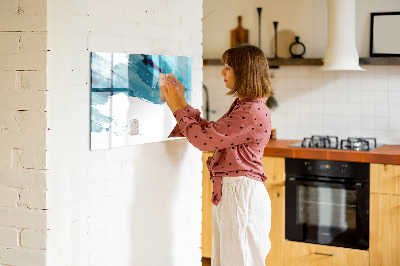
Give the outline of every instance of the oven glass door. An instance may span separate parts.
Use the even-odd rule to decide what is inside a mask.
[[[311,225],[321,227],[337,228],[338,230],[343,231],[356,228],[356,191],[339,188],[304,186],[297,186],[297,195],[298,211],[297,216],[298,220],[297,223]],[[320,234],[318,236],[318,241],[324,244],[332,243],[331,235]]]
[[[368,206],[365,210],[365,203],[361,202],[363,194],[363,186],[360,184],[355,184],[309,181],[286,181],[286,194],[288,202],[286,202],[286,238],[290,240],[329,245],[362,249],[368,249],[368,226],[364,225],[368,222]]]

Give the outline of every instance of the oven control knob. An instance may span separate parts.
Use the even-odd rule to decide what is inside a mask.
[[[307,171],[311,171],[312,169],[311,162],[305,162],[305,166]]]
[[[341,174],[344,174],[345,173],[347,168],[347,164],[342,164],[340,171]]]

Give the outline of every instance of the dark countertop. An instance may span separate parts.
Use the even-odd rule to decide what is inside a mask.
[[[269,156],[293,158],[325,160],[344,161],[372,163],[395,164],[400,164],[400,145],[383,145],[369,152],[363,151],[342,150],[310,148],[292,147],[288,145],[302,141],[300,140],[270,140],[264,151],[264,156]]]

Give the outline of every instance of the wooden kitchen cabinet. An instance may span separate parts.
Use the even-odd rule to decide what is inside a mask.
[[[284,165],[285,159],[282,157],[263,157],[262,161],[266,174],[268,178],[265,184],[266,187],[271,200],[272,210],[272,216],[270,238],[272,247],[266,259],[266,266],[276,266],[283,265],[284,223],[284,180],[285,182]],[[209,156],[213,156],[211,152],[205,152],[203,155],[203,183],[202,206],[202,257],[210,258],[212,254],[212,205],[211,201],[212,189],[212,185],[207,167],[206,162]]]
[[[286,240],[284,244],[285,248],[284,249],[285,256],[284,263],[285,266],[352,266],[365,266],[369,265],[369,255],[368,251],[345,248],[330,246],[312,244],[290,241]]]
[[[285,232],[285,224],[284,219],[285,215],[284,211],[285,209],[285,201],[284,203],[285,195],[285,187],[283,186],[271,185],[265,184],[271,201],[271,228],[269,236],[271,243],[271,249],[268,254],[266,258],[266,266],[274,266],[283,265],[284,236]]]
[[[378,164],[370,163],[370,189],[371,193],[378,193],[396,195],[400,195],[400,165],[382,164]]]
[[[210,152],[204,152],[202,157],[203,165],[203,179],[202,184],[203,188],[202,197],[202,228],[201,241],[202,257],[211,258],[212,252],[212,207],[213,205],[211,201],[212,191],[212,183],[210,180],[210,175],[206,163],[208,157],[214,154]]]
[[[285,158],[281,157],[276,157],[264,156],[262,159],[263,168],[268,178],[265,183],[271,202],[271,230],[269,235],[271,243],[271,249],[266,259],[266,266],[274,266],[283,265],[284,236],[285,234],[285,187],[284,188],[285,180]]]
[[[376,193],[370,195],[370,256],[371,266],[391,266],[400,265],[400,196],[394,195],[374,194]]]
[[[400,265],[400,183],[400,165],[378,164],[370,164],[371,172],[370,176],[371,182],[370,207],[370,266],[383,266]]]

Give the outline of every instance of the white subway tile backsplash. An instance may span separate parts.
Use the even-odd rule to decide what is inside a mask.
[[[349,105],[345,103],[336,103],[336,109],[335,107],[336,113],[339,116],[347,116],[349,112]]]
[[[327,130],[325,134],[331,134],[331,135],[333,134],[329,132],[329,130],[334,129],[336,130],[336,121],[337,117],[334,115],[324,115],[323,120],[323,125],[325,130]]]
[[[284,72],[285,77],[297,77],[298,75],[298,67],[296,66],[287,66],[289,67],[284,67],[286,68],[286,72]]]
[[[396,91],[394,91],[392,90],[388,92],[388,102],[389,104],[393,104],[400,105],[400,89]]]
[[[310,82],[310,87],[314,90],[315,90],[323,86],[324,82],[323,77],[311,77]]]
[[[375,79],[378,78],[387,78],[388,70],[388,66],[386,65],[377,65],[375,66],[374,67],[374,75]]]
[[[388,87],[388,81],[387,77],[376,77],[374,81],[374,90],[377,91],[387,91]]]
[[[388,105],[386,104],[376,104],[375,107],[375,117],[388,117]]]
[[[286,85],[288,89],[294,89],[299,88],[298,79],[297,77],[287,77],[286,80]]]
[[[348,73],[348,87],[350,91],[353,90],[361,90],[361,72],[357,71],[353,71]]]
[[[349,86],[349,81],[347,73],[348,72],[341,72],[339,73],[336,78],[336,83],[335,85],[338,90],[348,90]]]
[[[335,78],[336,75],[334,71],[322,71],[324,79],[325,78]]]
[[[374,95],[374,100],[376,104],[384,104],[388,102],[388,94],[387,90],[377,91],[376,89]]]
[[[287,121],[288,125],[294,126],[297,127],[302,126],[302,124],[299,120],[299,114],[294,113],[292,114],[291,115],[287,117]]]
[[[374,137],[374,130],[372,129],[362,129],[361,136],[362,137],[366,138],[370,138]]]
[[[388,107],[389,117],[399,117],[400,115],[400,104],[388,104]]]
[[[388,117],[375,117],[375,124],[374,124],[376,132],[378,130],[379,130],[383,129],[388,128],[389,124],[389,120]]]
[[[318,66],[283,66],[270,72],[274,75],[273,84],[278,104],[278,108],[272,111],[273,127],[277,128],[279,138],[291,138],[300,139],[309,135],[303,135],[299,132],[310,132],[310,134],[327,134],[331,135],[338,134],[342,138],[363,136],[368,137],[377,137],[379,142],[383,143],[396,144],[400,143],[400,137],[393,136],[393,132],[398,133],[400,129],[393,125],[388,127],[400,117],[400,66],[389,66],[364,65],[365,71],[342,71],[334,72],[320,71]],[[204,74],[205,83],[212,78]],[[207,65],[203,71],[207,74]],[[218,118],[223,114],[215,114]],[[215,99],[211,98],[211,105]]]
[[[331,115],[335,115],[336,113],[336,107],[335,103],[325,103],[323,107],[323,112],[324,116]]]
[[[372,104],[363,104],[362,107],[362,117],[370,116],[374,116],[374,105]]]
[[[396,144],[400,143],[400,131],[389,131],[389,139],[387,143],[391,143]]]
[[[348,136],[351,137],[358,137],[362,136],[362,129],[360,128],[349,128],[349,132]]]
[[[375,127],[375,122],[374,117],[370,116],[363,116],[362,119],[362,129],[365,130],[373,130]]]
[[[388,67],[388,74],[389,78],[393,76],[395,76],[400,77],[400,65],[395,65]]]
[[[276,76],[274,77],[272,77],[272,88],[275,94],[276,92],[277,94],[277,88],[279,88],[279,90],[285,90],[287,88],[286,83],[287,85],[287,81],[284,77]]]
[[[361,86],[362,90],[373,90],[374,88],[374,80],[373,76],[362,76],[361,82]]]
[[[352,115],[348,116],[349,125],[349,129],[361,129],[362,127],[362,122],[360,118],[360,116],[357,116]]]
[[[356,103],[360,104],[362,101],[362,91],[361,89],[359,90],[349,90],[348,93],[348,99],[350,103]]]
[[[377,66],[373,65],[363,65],[362,68],[366,70],[365,71],[361,71],[358,73],[360,73],[362,77],[369,77],[374,75],[375,67]]]
[[[323,92],[323,101],[327,103],[327,102],[334,103],[336,100],[336,90],[334,86],[330,86],[333,84],[328,85],[327,83],[324,87]]]
[[[363,89],[361,94],[362,103],[365,104],[374,103],[374,91],[372,90],[367,90]]]
[[[301,103],[309,103],[311,98],[312,98],[312,91],[308,88],[299,88],[298,95],[298,101]]]
[[[388,125],[389,123],[389,130],[392,131],[400,131],[400,117],[390,117],[389,120]]]
[[[310,83],[311,85],[310,78],[307,76],[299,76],[298,81],[297,79],[298,85],[299,88],[310,89]]]
[[[389,135],[387,130],[377,130],[376,128],[375,133],[374,137],[377,139],[378,144],[377,142],[378,146],[380,144],[384,144],[388,143],[389,138],[388,137]]]
[[[341,90],[337,90],[336,101],[338,103],[345,103],[347,106],[350,101],[349,96],[349,92],[348,90],[344,90],[340,89]]]
[[[297,72],[298,70],[297,74],[299,78],[300,77],[307,79],[308,81],[311,75],[311,73],[313,70],[309,67],[304,68],[302,67],[298,67],[297,70],[298,68]]]
[[[339,129],[348,131],[347,130],[349,125],[348,124],[348,120],[349,122],[348,116],[342,115],[344,116],[338,116],[340,115],[336,116],[336,127]]]
[[[311,78],[318,77],[323,78],[324,74],[324,71],[321,71],[320,68],[322,67],[318,66],[311,66],[307,67],[310,69],[310,74]]]

